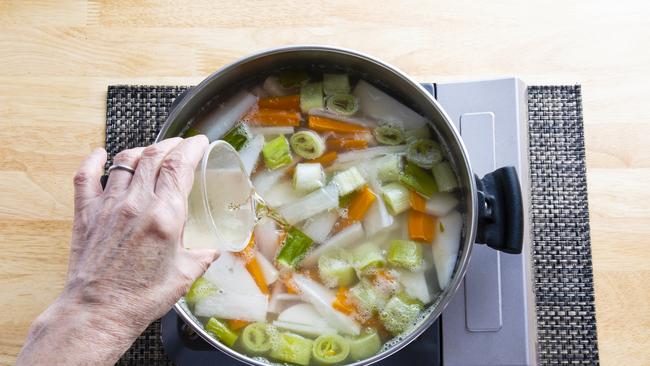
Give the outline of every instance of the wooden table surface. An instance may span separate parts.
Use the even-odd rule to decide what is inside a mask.
[[[388,61],[423,81],[441,81],[516,75],[530,84],[582,84],[587,152],[588,184],[600,356],[603,364],[650,365],[650,145],[647,141],[650,134],[650,13],[645,1],[543,1],[536,5],[520,0],[480,2],[335,0],[324,2],[308,0],[242,1],[191,1],[192,5],[178,5],[176,0],[157,4],[146,1],[0,1],[0,246],[0,364],[11,364],[19,351],[31,321],[55,298],[64,284],[72,215],[72,173],[90,149],[103,145],[106,85],[119,83],[194,84],[222,65],[255,51],[280,45],[312,43],[337,45],[361,50]]]

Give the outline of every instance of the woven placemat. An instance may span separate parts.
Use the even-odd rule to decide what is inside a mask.
[[[532,202],[533,260],[534,264],[536,305],[538,324],[538,356],[541,365],[598,365],[598,359],[587,199],[584,139],[580,86],[534,86],[528,88],[529,106],[530,159]],[[109,154],[108,167],[114,155],[123,149],[151,144],[164,120],[175,97],[189,87],[167,86],[109,86],[107,101],[106,147]],[[119,361],[117,365],[172,365],[164,353],[160,339],[160,325],[157,320],[138,339]]]

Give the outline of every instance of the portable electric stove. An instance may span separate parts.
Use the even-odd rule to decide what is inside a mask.
[[[423,334],[402,350],[382,361],[380,365],[437,366],[466,365],[536,365],[536,322],[532,280],[529,230],[525,230],[523,255],[504,254],[479,244],[474,247],[466,275],[456,295],[438,320]],[[528,167],[527,93],[525,84],[514,77],[504,79],[450,83],[422,84],[425,88],[435,96],[460,132],[468,151],[473,170],[481,176],[503,166],[509,165],[517,168],[522,186],[525,207],[530,207],[530,193]],[[168,356],[177,366],[203,365],[238,366],[243,364],[211,346],[194,333],[172,310],[162,320],[162,343]],[[529,210],[525,209],[525,223],[529,227]]]

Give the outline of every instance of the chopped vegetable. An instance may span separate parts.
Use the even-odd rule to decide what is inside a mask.
[[[438,217],[445,216],[451,212],[458,204],[458,200],[453,194],[449,193],[440,192],[438,193],[434,193],[431,198],[427,200],[424,212]]]
[[[302,265],[306,267],[312,266],[316,264],[319,257],[335,248],[344,248],[364,237],[364,230],[361,224],[357,222],[342,230],[333,236],[314,250],[303,260]]]
[[[323,74],[323,88],[326,95],[346,94],[350,93],[350,86],[349,79],[347,74]]]
[[[322,83],[310,83],[312,84],[307,84],[301,87],[300,94],[300,107],[303,113],[308,113],[310,109],[319,108],[323,108],[324,104]]]
[[[344,196],[363,187],[367,182],[356,167],[352,167],[344,171],[338,173],[334,176],[332,180],[338,188],[339,192],[339,196]]]
[[[235,332],[230,329],[222,322],[215,318],[210,318],[205,326],[206,331],[213,334],[215,337],[228,346],[231,347],[234,345],[237,340],[238,336]]]
[[[290,224],[293,225],[327,210],[338,207],[338,200],[339,194],[337,185],[329,184],[324,187],[310,193],[299,200],[283,206],[278,209],[279,214]]]
[[[355,308],[351,301],[349,297],[349,290],[345,287],[339,287],[335,299],[332,304],[335,309],[347,315],[351,315],[355,312]]]
[[[327,110],[319,109],[313,109],[309,111],[310,115],[333,119],[348,123],[362,126],[368,128],[374,128],[378,123],[374,120],[356,116],[346,116],[333,113]]]
[[[308,124],[309,128],[318,132],[351,133],[367,133],[369,130],[365,127],[358,125],[344,122],[333,119],[311,115],[308,119]]]
[[[287,330],[305,337],[311,338],[315,338],[323,334],[336,334],[336,330],[328,326],[324,326],[316,327],[316,326],[290,322],[286,321],[276,320],[271,324],[275,327],[285,330]]]
[[[319,275],[323,283],[330,288],[342,286],[351,286],[356,280],[356,274],[354,268],[350,262],[350,256],[342,249],[338,248],[322,255],[318,260]]]
[[[453,171],[449,162],[443,161],[433,166],[432,171],[439,190],[441,192],[451,192],[457,188],[458,188],[458,182],[456,176]]]
[[[300,109],[300,95],[295,95],[279,96],[264,98],[260,98],[258,102],[258,109],[271,109],[292,110],[296,110],[296,111]]]
[[[418,315],[422,309],[422,305],[418,303],[410,304],[404,301],[403,299],[396,295],[391,298],[380,313],[380,318],[385,328],[393,335],[397,335],[409,329],[417,319]]]
[[[414,164],[407,162],[404,166],[404,171],[400,174],[399,181],[404,185],[426,197],[429,198],[438,190],[436,183],[431,175],[428,174],[425,170]]]
[[[265,170],[257,172],[253,178],[253,185],[258,194],[263,195],[268,192],[271,188],[286,176],[291,166],[281,168],[273,171],[269,170]]]
[[[444,290],[451,279],[457,260],[460,243],[462,224],[462,216],[456,210],[446,216],[439,218],[439,225],[436,225],[436,236],[432,246],[434,263],[440,288]]]
[[[274,139],[266,143],[262,149],[262,153],[264,157],[267,168],[274,170],[291,163],[292,159],[288,141],[284,136],[279,136]]]
[[[267,286],[273,283],[277,280],[279,276],[279,272],[269,260],[260,252],[256,252],[255,257],[258,263],[262,273],[263,277]],[[256,238],[256,244],[258,241]]]
[[[435,217],[429,215],[415,210],[410,210],[408,216],[408,226],[409,238],[412,240],[418,240],[427,243],[431,243],[435,236],[435,227],[437,222]]]
[[[397,182],[394,182],[382,187],[382,197],[385,203],[389,213],[393,215],[398,215],[406,211],[409,207],[409,190],[403,185]]]
[[[299,112],[265,108],[257,110],[256,112],[249,117],[252,123],[264,126],[299,126],[301,121],[301,117]]]
[[[431,137],[431,133],[429,127],[425,125],[419,128],[407,130],[405,131],[404,132],[405,139],[407,143],[410,143],[417,140],[422,139],[430,139]]]
[[[244,329],[241,335],[241,345],[244,351],[254,355],[262,355],[271,350],[273,332],[269,330],[270,326],[265,323],[257,322],[247,325]]]
[[[363,280],[349,290],[350,298],[354,305],[358,313],[357,315],[362,321],[366,321],[369,319],[385,305],[389,297],[387,297],[367,280]]]
[[[286,88],[292,88],[299,87],[304,84],[309,80],[309,76],[307,72],[303,70],[286,70],[278,73],[278,80],[281,85]]]
[[[364,115],[378,120],[395,121],[401,121],[405,130],[416,129],[427,125],[427,118],[420,115],[396,100],[392,97],[362,79],[357,84],[354,89],[353,94],[359,99],[360,107],[360,112]]]
[[[407,149],[407,145],[399,145],[397,146],[384,146],[372,147],[364,150],[358,151],[353,151],[341,154],[339,154],[336,162],[343,163],[354,161],[367,161],[372,159],[383,155],[404,153]]]
[[[306,221],[302,228],[303,233],[304,233],[311,238],[317,243],[322,243],[326,240],[335,224],[338,218],[337,212],[333,210],[331,211],[327,211],[317,215]]]
[[[366,149],[368,146],[368,141],[364,139],[346,138],[330,138],[326,140],[326,145],[328,149],[336,151],[350,150],[361,149]]]
[[[376,330],[372,329],[368,329],[356,338],[350,340],[350,356],[353,361],[357,361],[365,359],[375,354],[380,350],[382,343],[379,335]]]
[[[296,165],[295,171],[293,177],[293,185],[294,189],[305,192],[310,192],[324,186],[325,178],[325,174],[321,165],[320,164],[306,163],[301,163]]]
[[[299,289],[304,300],[312,304],[316,309],[327,321],[329,325],[341,333],[352,335],[358,335],[360,332],[360,325],[351,318],[340,312],[334,309],[331,305],[335,297],[331,291],[317,282],[302,275],[297,274],[293,276],[294,282]]]
[[[232,319],[227,320],[228,326],[231,330],[236,331],[240,329],[245,327],[251,323],[249,322],[244,320]]]
[[[413,272],[406,270],[401,270],[399,273],[399,280],[403,287],[405,292],[411,297],[417,299],[423,303],[429,303],[432,299],[432,295],[423,270]]]
[[[234,148],[238,151],[248,142],[251,137],[251,132],[246,124],[239,123],[235,126],[223,136],[222,140],[227,142]]]
[[[255,242],[263,256],[268,260],[273,259],[279,246],[279,233],[277,225],[275,221],[267,217],[262,217],[257,223],[254,229]]]
[[[209,281],[203,277],[199,277],[191,286],[188,292],[185,297],[187,305],[191,308],[196,304],[196,302],[207,297],[212,296],[218,293],[218,288],[213,284]]]
[[[292,135],[290,139],[290,143],[293,150],[296,154],[306,159],[315,159],[321,157],[325,151],[325,143],[322,137],[315,132],[310,130],[302,130]]]
[[[272,358],[282,362],[292,363],[305,366],[309,364],[311,357],[311,353],[313,341],[298,335],[290,333],[280,333],[272,344],[271,351],[269,355]]]
[[[265,79],[263,86],[263,90],[267,92],[270,96],[280,96],[292,94],[296,93],[298,91],[298,87],[286,87],[281,84],[277,76],[270,76]]]
[[[203,277],[212,283],[220,290],[226,292],[231,292],[243,294],[260,295],[262,294],[257,284],[246,268],[243,260],[237,256],[230,252],[222,252],[220,256],[213,262],[205,273]]]
[[[222,319],[236,319],[248,321],[265,321],[268,308],[268,300],[267,295],[261,294],[258,289],[258,295],[228,291],[222,291],[215,295],[199,300],[194,307],[194,315],[201,317],[214,317]]]
[[[388,211],[383,199],[379,199],[374,201],[374,202],[370,207],[363,221],[363,226],[365,229],[368,236],[373,235],[378,232],[393,225],[394,220],[392,215]]]
[[[387,261],[394,266],[404,268],[410,271],[415,271],[421,267],[423,259],[422,249],[420,244],[411,241],[403,240],[392,240],[388,250]]]
[[[431,169],[433,165],[439,163],[444,158],[439,144],[432,140],[428,139],[420,139],[409,143],[406,157],[408,161],[420,167],[427,169]]]
[[[339,115],[349,116],[354,114],[358,111],[359,107],[357,98],[352,95],[348,94],[338,94],[327,97],[326,102],[326,106],[327,110]]]
[[[426,206],[427,200],[422,196],[416,192],[414,191],[410,191],[409,198],[409,202],[412,209],[416,211],[422,212],[426,212]]]
[[[350,346],[349,341],[342,337],[334,334],[335,335],[323,335],[318,337],[313,344],[312,354],[317,363],[324,365],[334,365],[342,362],[347,358],[350,353]]]
[[[309,337],[316,337],[322,334],[335,334],[337,331],[329,326],[325,318],[323,318],[313,305],[306,303],[299,303],[288,308],[278,315],[278,320],[274,324],[281,328],[293,331],[302,335]]]
[[[405,141],[403,129],[401,127],[395,124],[383,124],[383,125],[376,127],[373,131],[374,136],[380,144],[389,145],[397,145]]]
[[[328,152],[317,158],[309,160],[305,162],[314,163],[319,163],[323,166],[326,167],[332,164],[337,158],[337,153],[334,151],[330,151],[332,152]]]
[[[347,212],[347,217],[343,218],[339,221],[339,228],[343,228],[348,226],[355,222],[362,220],[365,216],[370,207],[377,198],[375,194],[368,187],[364,187],[364,188],[354,194],[349,204]]]
[[[247,92],[240,92],[218,107],[213,109],[191,126],[191,130],[196,131],[195,135],[200,133],[206,135],[211,142],[220,138],[236,124],[241,118],[248,111],[256,104],[257,98],[253,95]]]
[[[313,240],[293,226],[288,232],[283,245],[276,258],[276,261],[283,266],[295,268],[297,265],[304,257],[313,244]]]
[[[256,135],[245,145],[239,150],[239,156],[245,169],[248,176],[250,176],[252,172],[255,168],[259,159],[260,154],[262,151],[264,144],[264,137],[261,135]]]
[[[260,195],[268,206],[274,208],[290,204],[297,201],[303,197],[305,192],[294,189],[294,187],[291,179],[286,178],[279,181],[273,187],[263,194]]]
[[[250,130],[252,134],[257,135],[269,136],[282,135],[289,135],[294,133],[294,127],[288,126],[279,126],[277,127],[251,127]]]
[[[384,267],[386,263],[384,256],[381,249],[373,243],[366,243],[356,247],[353,251],[353,257],[352,261],[355,268],[359,274],[366,274],[371,272],[378,268]]]
[[[383,184],[394,182],[399,180],[399,176],[401,171],[401,157],[395,154],[390,154],[376,159],[375,164],[377,172],[377,176]]]
[[[268,294],[270,293],[261,267],[256,257],[252,257],[246,264],[247,269],[253,278],[263,294]]]

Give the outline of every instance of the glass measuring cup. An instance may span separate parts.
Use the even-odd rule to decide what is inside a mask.
[[[243,250],[250,240],[256,220],[256,207],[257,199],[251,182],[237,151],[225,141],[217,140],[210,144],[196,170],[194,183],[188,199],[188,213],[184,233],[184,244],[186,248],[206,248],[237,252]]]

